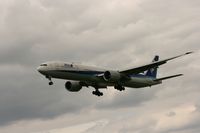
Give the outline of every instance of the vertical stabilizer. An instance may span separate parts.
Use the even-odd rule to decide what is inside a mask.
[[[147,76],[155,78],[157,77],[157,71],[158,67],[154,67],[156,68],[152,68],[148,70],[147,69],[146,76]],[[152,62],[156,62],[159,61],[159,57],[160,56],[156,55],[153,60]]]

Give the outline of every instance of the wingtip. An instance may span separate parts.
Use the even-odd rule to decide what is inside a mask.
[[[176,77],[183,76],[185,75],[183,74],[179,74],[175,75]]]
[[[179,76],[184,76],[184,74],[179,74]]]
[[[191,51],[184,54],[186,54],[186,55],[194,53],[195,52]]]

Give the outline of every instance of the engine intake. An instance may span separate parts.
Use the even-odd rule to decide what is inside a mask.
[[[117,82],[119,79],[120,81],[121,75],[119,72],[115,71],[107,71],[105,72],[103,77],[105,81],[112,82]]]
[[[77,92],[81,90],[82,89],[82,85],[81,87],[80,82],[76,81],[67,81],[65,84],[65,86],[66,90],[67,90],[71,92]]]

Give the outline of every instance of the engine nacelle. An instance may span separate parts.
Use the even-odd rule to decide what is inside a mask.
[[[115,71],[107,71],[105,72],[103,77],[105,81],[112,82],[117,82],[119,79],[120,81],[121,75],[119,72]]]
[[[73,92],[77,92],[81,90],[82,89],[82,85],[81,87],[80,82],[76,81],[68,81],[65,83],[65,87],[68,91]]]

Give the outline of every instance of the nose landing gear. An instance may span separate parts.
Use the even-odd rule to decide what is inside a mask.
[[[53,82],[51,81],[50,80],[49,85],[53,85]]]
[[[46,76],[47,79],[49,79],[49,85],[53,85],[53,83],[50,76]]]

